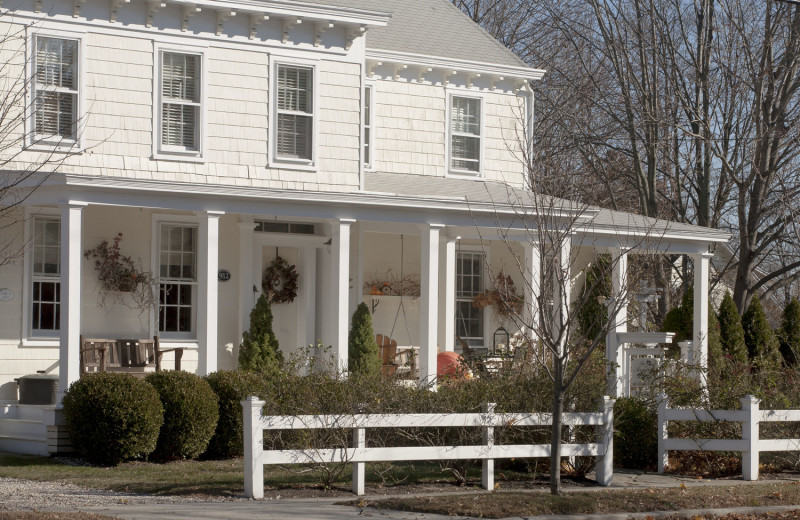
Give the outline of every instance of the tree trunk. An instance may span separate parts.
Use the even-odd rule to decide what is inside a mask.
[[[561,495],[561,450],[564,396],[562,359],[555,358],[554,374],[555,378],[553,387],[554,391],[553,399],[552,418],[551,452],[550,463],[550,489],[552,495]]]

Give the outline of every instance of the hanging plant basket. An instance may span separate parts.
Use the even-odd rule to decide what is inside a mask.
[[[298,282],[298,275],[295,266],[289,264],[286,260],[278,255],[265,270],[264,276],[262,284],[262,288],[271,303],[290,303],[294,301],[297,296]]]

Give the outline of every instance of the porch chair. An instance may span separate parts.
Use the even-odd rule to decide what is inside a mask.
[[[395,375],[398,369],[406,364],[408,352],[397,352],[398,345],[396,341],[389,337],[381,334],[376,334],[376,341],[379,347],[381,360],[382,364],[381,369],[383,375],[391,377]]]

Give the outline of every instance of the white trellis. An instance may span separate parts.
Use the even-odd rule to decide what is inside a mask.
[[[287,464],[350,462],[353,466],[352,490],[357,495],[364,494],[365,463],[384,461],[449,460],[478,459],[482,461],[482,488],[490,489],[494,488],[494,459],[550,457],[550,444],[516,445],[498,445],[494,443],[494,427],[517,427],[548,426],[552,424],[552,413],[521,413],[495,414],[495,403],[484,403],[482,413],[450,414],[372,414],[281,416],[261,416],[264,401],[251,396],[242,403],[244,414],[244,485],[246,497],[263,498],[264,465]],[[369,428],[426,428],[431,427],[483,427],[483,444],[471,446],[433,446],[367,447],[365,430]],[[598,483],[605,486],[610,485],[613,475],[613,407],[615,400],[605,397],[600,413],[563,413],[564,425],[575,426],[585,425],[598,427],[596,443],[562,444],[562,456],[592,456],[601,457],[597,464],[596,474]],[[302,430],[307,429],[353,429],[353,444],[351,448],[324,448],[300,450],[263,450],[263,430]]]
[[[742,471],[744,480],[751,481],[758,479],[760,452],[800,451],[800,439],[759,439],[759,423],[764,422],[800,422],[800,410],[760,410],[760,400],[751,395],[741,398],[742,410],[669,409],[667,396],[661,395],[658,411],[658,471],[663,472],[668,463],[668,451],[737,451],[742,453]],[[667,428],[669,421],[695,421],[708,422],[715,421],[742,422],[742,439],[686,439],[668,438]]]

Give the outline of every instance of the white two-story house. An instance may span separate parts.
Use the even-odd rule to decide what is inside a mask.
[[[162,345],[186,347],[183,368],[202,374],[236,367],[238,346],[268,266],[279,255],[298,272],[297,296],[291,302],[273,305],[274,327],[284,354],[318,341],[331,346],[337,361],[346,365],[349,318],[360,300],[370,302],[377,332],[419,349],[419,379],[435,379],[437,351],[460,349],[456,336],[475,347],[489,347],[498,324],[490,308],[476,309],[471,300],[487,287],[487,266],[517,265],[508,250],[492,240],[499,221],[520,226],[510,199],[526,194],[524,149],[534,104],[531,86],[544,72],[527,66],[445,0],[3,0],[0,33],[9,35],[0,50],[4,70],[18,78],[18,147],[0,146],[0,153],[14,155],[6,171],[38,169],[30,182],[43,182],[0,229],[24,254],[0,268],[0,401],[16,400],[14,378],[40,370],[59,375],[60,392],[79,377],[79,336],[122,338],[160,337]],[[131,309],[130,295],[100,299],[98,273],[84,252],[121,234],[120,251],[154,276],[154,300],[148,308]],[[675,225],[662,228],[662,244],[671,251],[691,254],[706,267],[709,246],[727,237],[712,230]],[[641,221],[594,209],[595,225],[579,232],[625,255],[616,238],[641,232]],[[380,282],[404,279],[419,285],[419,295],[372,295]],[[529,267],[536,264],[537,244],[521,239],[518,246]],[[572,256],[592,254],[576,246]],[[705,325],[697,319],[700,342]]]

